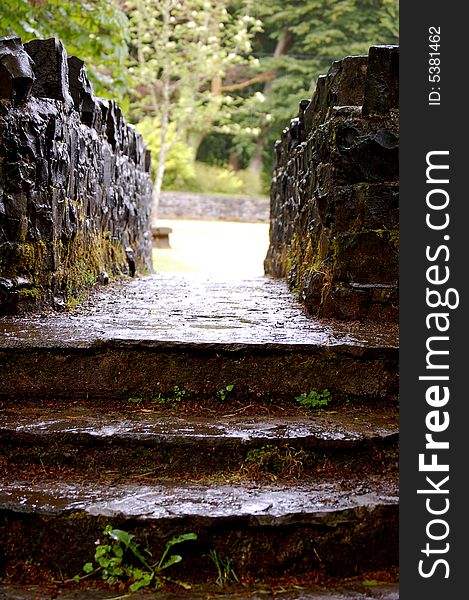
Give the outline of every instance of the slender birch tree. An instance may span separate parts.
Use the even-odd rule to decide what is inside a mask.
[[[197,139],[210,128],[223,112],[226,118],[230,118],[230,97],[223,91],[223,79],[230,68],[253,60],[251,56],[253,35],[261,28],[261,22],[249,14],[250,1],[243,2],[239,12],[229,12],[230,0],[127,0],[126,7],[129,16],[132,38],[130,74],[134,82],[133,106],[135,116],[144,121],[152,120],[159,133],[159,142],[154,189],[154,202],[157,207],[161,192],[167,156],[173,145],[180,140],[197,145]]]

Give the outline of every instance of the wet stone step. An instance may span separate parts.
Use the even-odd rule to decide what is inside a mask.
[[[336,583],[325,586],[298,585],[289,590],[285,590],[285,585],[278,590],[272,591],[266,586],[257,585],[258,590],[254,589],[236,592],[229,592],[220,590],[198,591],[194,589],[188,592],[181,590],[176,593],[160,591],[155,593],[129,593],[124,596],[130,600],[144,599],[149,600],[207,600],[212,598],[228,600],[399,600],[399,589],[397,583],[383,583],[365,580],[365,584],[355,582],[351,583]],[[0,585],[0,600],[54,600],[58,597],[55,589],[36,586]],[[86,597],[90,600],[116,600],[115,592],[86,589]],[[60,600],[82,600],[84,596],[82,590],[60,590]]]
[[[220,473],[249,477],[275,476],[292,478],[346,476],[351,473],[357,478],[361,472],[398,472],[398,426],[396,412],[366,413],[358,411],[319,413],[315,416],[291,417],[228,417],[160,416],[157,412],[99,413],[90,406],[72,407],[58,409],[17,408],[4,410],[0,415],[0,469],[22,468],[31,465],[56,468],[60,466],[81,473],[103,477],[108,473],[123,476],[145,474],[149,477],[210,476]]]
[[[196,344],[259,344],[290,345],[306,344],[323,346],[348,345],[363,347],[398,347],[398,329],[389,324],[385,326],[315,320],[307,316],[284,281],[267,277],[256,277],[245,279],[232,279],[193,273],[158,273],[111,285],[96,292],[74,312],[25,318],[1,317],[0,325],[3,329],[2,345],[8,346],[17,343],[32,345],[88,344],[98,339],[178,342]]]
[[[328,347],[309,345],[280,345],[192,344],[161,342],[113,341],[97,341],[90,345],[51,347],[0,347],[0,399],[14,401],[39,397],[50,398],[84,399],[92,397],[103,401],[133,397],[154,398],[161,394],[171,394],[175,386],[185,391],[190,397],[199,399],[216,398],[218,390],[229,385],[234,388],[233,399],[244,398],[274,402],[293,402],[298,394],[328,389],[337,401],[351,401],[358,400],[371,403],[396,400],[398,391],[398,348],[368,348],[344,345]]]
[[[224,386],[233,385],[239,397],[284,402],[303,392],[329,390],[337,400],[358,399],[371,402],[396,399],[398,391],[398,340],[396,330],[372,326],[341,325],[316,321],[307,317],[283,282],[262,277],[241,281],[223,281],[202,277],[158,274],[116,285],[96,294],[74,314],[0,319],[0,399],[13,400],[38,397],[63,398],[127,399],[130,395],[150,398],[160,393],[168,393],[176,386],[199,398],[211,398]]]
[[[0,534],[3,544],[4,562],[23,560],[40,561],[42,567],[74,576],[94,554],[96,544],[106,524],[135,534],[157,556],[170,538],[189,532],[196,533],[197,539],[177,546],[184,561],[174,567],[173,577],[195,582],[205,581],[214,576],[208,556],[210,549],[216,549],[220,556],[231,556],[240,577],[252,576],[258,578],[310,573],[317,569],[331,577],[348,577],[371,570],[395,567],[398,562],[398,503],[395,490],[387,489],[384,481],[369,482],[355,491],[342,492],[336,484],[266,485],[132,485],[98,486],[90,484],[74,484],[48,480],[41,483],[4,481],[0,493]]]

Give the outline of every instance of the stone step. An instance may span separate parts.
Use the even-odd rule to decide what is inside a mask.
[[[212,477],[218,474],[231,475],[308,478],[345,477],[352,472],[356,478],[362,473],[389,471],[398,472],[398,434],[397,413],[381,411],[377,414],[362,410],[333,411],[293,417],[225,416],[200,417],[187,415],[168,416],[144,409],[125,412],[98,412],[94,406],[79,406],[36,408],[16,407],[0,412],[0,469],[23,469],[27,466],[39,466],[44,469],[93,474],[104,477],[108,473],[120,476],[174,477],[183,474],[187,477]]]
[[[361,399],[368,402],[396,399],[398,390],[398,351],[397,334],[389,327],[385,328],[337,324],[315,321],[306,316],[283,282],[264,277],[243,281],[219,281],[204,277],[160,274],[122,283],[96,294],[74,314],[24,318],[1,318],[0,323],[3,333],[0,339],[0,398],[16,400],[35,397],[64,398],[126,399],[130,396],[153,397],[159,393],[168,393],[176,386],[199,398],[215,397],[220,388],[234,384],[234,397],[289,402],[300,393],[328,389],[337,400]]]
[[[229,592],[219,589],[213,589],[208,592],[194,589],[187,592],[183,590],[176,592],[160,592],[132,593],[126,594],[125,599],[136,600],[144,598],[148,600],[206,600],[210,598],[229,600],[399,600],[399,588],[397,583],[379,582],[375,580],[366,580],[363,582],[355,582],[333,583],[326,586],[314,585],[291,585],[291,589],[287,589],[283,586],[273,590],[259,584],[253,589],[236,592]],[[55,600],[57,596],[57,587],[6,585],[0,585],[0,600]],[[86,589],[86,598],[90,600],[116,600],[115,592],[108,592],[101,590]],[[60,589],[60,600],[80,600],[85,597],[82,590],[68,590]]]
[[[396,567],[398,563],[398,503],[395,482],[390,482],[384,477],[365,479],[356,489],[343,491],[338,483],[284,485],[247,483],[234,485],[172,484],[97,485],[90,482],[75,483],[44,478],[40,481],[2,481],[0,496],[0,533],[3,549],[3,564],[13,565],[23,561],[40,562],[41,568],[70,577],[81,572],[84,563],[93,559],[97,539],[102,540],[104,527],[108,524],[136,535],[143,548],[148,547],[156,558],[160,556],[165,543],[175,536],[190,532],[197,534],[197,539],[177,547],[184,561],[172,568],[172,577],[195,583],[213,581],[214,567],[208,557],[210,550],[215,549],[218,555],[232,559],[238,577],[259,579],[286,576],[312,576],[316,572],[324,577],[349,577],[375,570]]]
[[[265,278],[232,282],[160,274],[107,288],[98,293],[73,314],[0,319],[0,512],[1,563],[12,582],[31,582],[23,565],[37,565],[57,577],[77,575],[92,556],[106,524],[131,532],[158,557],[168,539],[190,531],[199,537],[179,549],[184,561],[174,566],[173,577],[203,585],[217,577],[208,555],[212,549],[233,561],[242,582],[279,577],[301,577],[307,582],[355,576],[398,567],[398,488],[397,441],[398,344],[395,331],[314,321],[305,316],[283,283]],[[329,390],[332,400],[323,412],[302,409],[294,399],[302,393]],[[353,595],[335,588],[312,591],[310,598],[372,598],[363,587]]]
[[[396,398],[398,384],[397,371],[398,351],[390,348],[365,348],[344,345],[331,347],[307,346],[187,344],[110,340],[77,347],[57,346],[53,347],[1,348],[0,353],[0,397],[13,399],[37,397],[81,399],[92,397],[103,400],[141,396],[146,398],[171,393],[175,385],[197,398],[215,398],[219,389],[231,384],[236,391],[234,396],[275,401],[292,401],[298,394],[328,389],[336,400],[359,399],[368,403]]]

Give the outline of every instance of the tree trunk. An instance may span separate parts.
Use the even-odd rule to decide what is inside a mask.
[[[260,178],[263,165],[263,154],[265,143],[265,139],[263,134],[265,130],[262,130],[257,140],[255,152],[251,158],[248,168],[256,177]],[[273,54],[273,58],[278,58],[288,51],[293,42],[293,36],[290,31],[286,30],[278,40],[276,47]],[[268,80],[265,84],[263,90],[264,95],[267,95],[272,86],[272,80]]]
[[[274,58],[278,58],[287,52],[291,46],[293,42],[293,34],[288,30],[286,30],[279,39],[276,46],[273,56]]]
[[[256,144],[256,148],[250,160],[248,167],[249,171],[255,176],[256,180],[260,180],[263,164],[263,155],[265,140],[261,132],[258,138]]]
[[[160,149],[158,157],[158,166],[153,191],[153,196],[152,215],[151,222],[154,227],[157,217],[158,208],[162,187],[165,169],[165,165],[167,150],[167,142],[166,144],[169,119],[169,82],[166,78],[163,82],[163,102],[161,120],[161,128]]]

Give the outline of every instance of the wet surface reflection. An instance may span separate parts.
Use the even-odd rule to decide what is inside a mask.
[[[73,313],[21,318],[4,317],[0,319],[0,347],[19,345],[88,345],[98,340],[125,340],[203,343],[292,344],[379,346],[398,346],[397,333],[386,327],[329,323],[308,318],[284,281],[263,277],[241,280],[224,280],[200,274],[160,273],[107,287],[94,293],[92,297]]]

